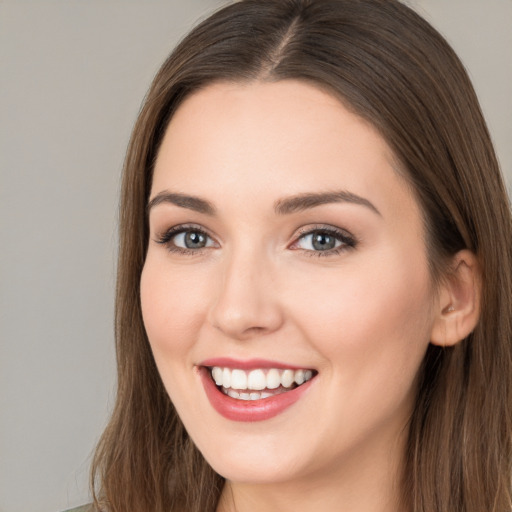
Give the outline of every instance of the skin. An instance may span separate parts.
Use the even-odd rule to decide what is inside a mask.
[[[216,210],[215,215],[163,201],[150,208],[150,240],[141,281],[141,298],[145,327],[162,380],[189,434],[212,467],[228,480],[217,511],[253,512],[262,510],[396,512],[406,426],[413,406],[417,372],[431,338],[448,330],[440,322],[441,310],[452,297],[443,290],[434,290],[428,269],[422,213],[410,189],[397,172],[392,153],[379,133],[330,95],[310,85],[291,80],[274,83],[213,84],[186,99],[170,122],[156,161],[151,198],[163,193],[179,193],[206,199]],[[207,399],[197,369],[201,361],[215,357],[270,359],[319,371],[307,393],[296,403],[274,418],[256,422],[235,422],[218,415]],[[346,191],[372,203],[334,202],[284,214],[275,212],[275,203],[298,194]],[[303,232],[321,227],[339,228],[354,239],[353,247],[342,244],[334,254],[317,251]],[[204,230],[209,236],[206,248],[177,252],[178,236],[165,244],[158,242],[170,228],[183,224]],[[462,258],[458,264],[467,270],[468,266]]]

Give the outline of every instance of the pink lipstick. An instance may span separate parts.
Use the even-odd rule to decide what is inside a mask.
[[[295,403],[308,391],[317,372],[313,370],[267,360],[255,359],[247,361],[238,361],[227,358],[216,358],[204,361],[198,367],[203,386],[207,397],[215,410],[224,417],[234,421],[251,422],[269,419],[279,414]]]

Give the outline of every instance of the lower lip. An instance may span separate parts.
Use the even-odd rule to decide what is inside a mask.
[[[226,395],[216,386],[211,377],[209,369],[204,367],[200,368],[201,379],[207,396],[211,404],[216,411],[224,417],[230,420],[242,422],[253,422],[266,420],[276,416],[298,401],[309,388],[314,378],[307,382],[289,391],[268,398],[256,400],[241,400],[235,399]]]

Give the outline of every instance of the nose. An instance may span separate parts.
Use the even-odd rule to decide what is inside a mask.
[[[283,314],[273,276],[275,273],[270,262],[261,256],[249,251],[244,254],[233,255],[230,260],[224,262],[224,266],[218,278],[218,284],[217,293],[209,312],[209,320],[212,326],[230,338],[238,340],[245,340],[257,336],[271,333],[279,329],[283,322]]]

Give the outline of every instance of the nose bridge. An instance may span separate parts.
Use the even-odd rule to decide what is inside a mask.
[[[210,313],[212,325],[231,338],[244,339],[255,335],[268,333],[277,329],[282,321],[282,317],[278,297],[273,282],[273,277],[275,272],[272,260],[263,250],[259,250],[250,244],[243,246],[231,251],[224,260],[219,278],[216,299],[212,305]]]

